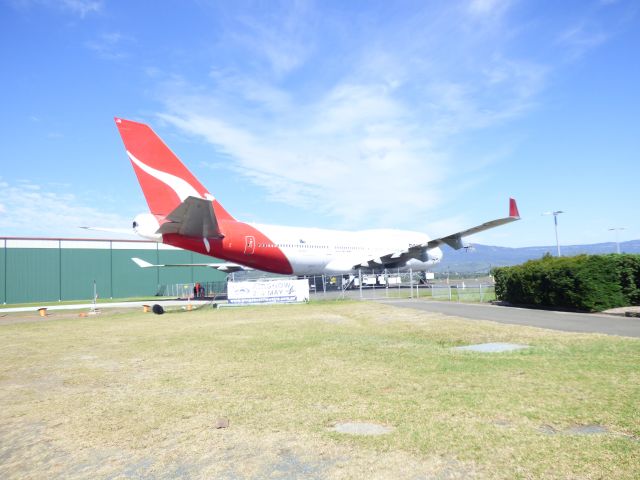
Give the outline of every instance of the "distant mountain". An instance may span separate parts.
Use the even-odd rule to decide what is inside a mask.
[[[463,273],[488,272],[492,267],[514,265],[522,263],[528,260],[541,258],[546,252],[556,256],[556,246],[532,247],[512,248],[472,244],[470,248],[456,251],[445,247],[443,248],[444,256],[442,262],[432,269],[436,272],[446,272],[446,271]],[[607,254],[616,252],[616,244],[612,242],[587,245],[561,245],[561,252],[563,256],[572,256],[580,254]],[[640,254],[640,240],[633,240],[620,243],[620,250],[624,253]]]

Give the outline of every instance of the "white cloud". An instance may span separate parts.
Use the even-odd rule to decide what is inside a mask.
[[[0,230],[4,235],[19,236],[36,235],[57,236],[70,236],[75,230],[75,236],[80,237],[84,236],[83,231],[77,228],[81,226],[124,227],[130,225],[130,220],[119,215],[101,211],[100,209],[90,206],[90,200],[65,191],[54,190],[51,185],[37,185],[27,180],[10,184],[5,181],[0,182],[0,197],[2,201],[0,208]]]
[[[93,13],[97,13],[101,11],[103,7],[103,0],[12,0],[11,3],[14,7],[24,9],[35,7],[44,7],[61,10],[79,16],[83,18],[89,14]]]
[[[234,159],[236,171],[269,191],[272,200],[303,207],[314,208],[339,217],[346,222],[352,222],[375,211],[379,212],[381,221],[412,215],[410,210],[401,211],[408,204],[420,210],[427,204],[437,202],[436,183],[441,177],[441,155],[428,153],[422,141],[416,139],[411,123],[403,120],[406,113],[403,106],[389,95],[384,86],[343,84],[328,92],[315,102],[286,110],[280,118],[263,125],[260,117],[250,121],[251,111],[242,112],[247,116],[226,119],[211,114],[212,110],[197,105],[209,105],[211,100],[176,97],[169,108],[170,113],[162,114],[161,118],[189,133],[201,136]],[[396,205],[391,210],[381,204]],[[401,195],[390,193],[402,191]]]
[[[314,35],[331,36],[325,25],[301,34],[301,25],[267,31],[252,24],[252,55],[271,58],[272,71],[217,65],[211,69],[211,85],[194,87],[187,78],[170,79],[159,94],[166,106],[158,116],[184,132],[202,137],[230,160],[232,169],[269,192],[270,200],[321,211],[350,226],[407,224],[446,201],[453,183],[458,191],[473,185],[479,176],[477,158],[499,158],[495,152],[474,152],[473,158],[458,154],[454,161],[451,153],[462,134],[498,126],[531,110],[546,81],[548,68],[531,60],[510,57],[502,53],[501,19],[495,17],[492,29],[480,32],[468,29],[455,8],[445,8],[400,25],[368,25],[357,29],[358,22],[352,18],[352,35],[326,53],[312,50]],[[324,78],[318,65],[330,62],[339,48],[348,48],[350,61]],[[311,62],[320,75],[305,81],[289,79]],[[509,2],[481,2],[472,8],[504,12]],[[307,46],[295,51],[293,62],[273,59],[286,58],[302,36]],[[295,17],[306,26],[307,14]],[[504,151],[505,145],[495,145],[496,152]],[[241,42],[242,53],[247,53],[247,45]]]
[[[118,60],[127,57],[128,53],[122,43],[133,41],[130,37],[123,35],[118,32],[102,33],[94,39],[86,43],[86,47],[97,53],[100,57],[111,60]]]
[[[573,58],[578,58],[590,50],[602,44],[608,40],[609,34],[601,30],[598,26],[588,22],[584,21],[568,28],[560,34],[557,41],[561,45],[568,49]]]
[[[61,0],[60,4],[66,9],[83,17],[89,13],[98,12],[102,9],[103,2],[99,0]]]
[[[469,3],[469,11],[474,14],[481,15],[493,14],[497,12],[499,13],[503,11],[508,7],[511,2],[508,0],[471,0]]]
[[[574,17],[569,19],[567,27],[555,36],[555,43],[566,51],[572,60],[578,59],[590,51],[601,46],[623,31],[634,27],[640,9],[637,2],[620,2],[616,0],[602,0],[589,4]]]
[[[249,51],[253,58],[263,60],[275,75],[284,75],[298,68],[309,56],[312,46],[308,39],[308,30],[307,26],[312,20],[313,15],[305,1],[286,2],[286,8],[282,9],[274,8],[272,13],[263,17],[242,15],[236,19],[241,27],[233,32],[234,41],[242,45]]]

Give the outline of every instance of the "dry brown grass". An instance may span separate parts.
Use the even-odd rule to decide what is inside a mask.
[[[0,325],[0,478],[595,478],[634,478],[640,465],[640,367],[640,342],[632,339],[564,333],[465,320],[369,303],[341,302],[308,305],[214,310],[162,315],[103,312],[99,317],[52,319]],[[349,420],[375,422],[396,427],[392,434],[378,437],[353,437],[332,432],[329,426]],[[451,345],[504,341],[534,345],[530,350],[491,355],[452,352]],[[601,424],[609,430],[606,434],[587,436],[543,433],[547,424],[559,431],[574,425]],[[230,428],[215,429],[218,418],[229,418]]]

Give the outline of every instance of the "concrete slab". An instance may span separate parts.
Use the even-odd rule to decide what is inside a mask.
[[[537,429],[538,431],[546,435],[594,435],[610,433],[607,427],[600,425],[590,424],[592,425],[579,425],[559,430],[549,425],[543,425]]]
[[[382,435],[391,433],[394,428],[378,424],[358,422],[337,423],[331,430],[341,433],[355,435]]]
[[[489,343],[479,344],[457,347],[453,347],[452,350],[463,351],[471,351],[485,353],[496,353],[519,350],[522,349],[530,348],[530,345],[525,345],[506,343],[501,343]]]
[[[575,426],[564,430],[564,433],[572,435],[591,435],[608,433],[610,431],[606,427],[599,425],[578,425],[580,426]]]

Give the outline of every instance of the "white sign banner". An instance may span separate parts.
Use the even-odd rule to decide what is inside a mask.
[[[284,279],[282,280],[248,281],[244,282],[231,282],[227,283],[228,303],[233,304],[285,303],[304,302],[309,300],[309,285],[308,280],[302,280]]]

